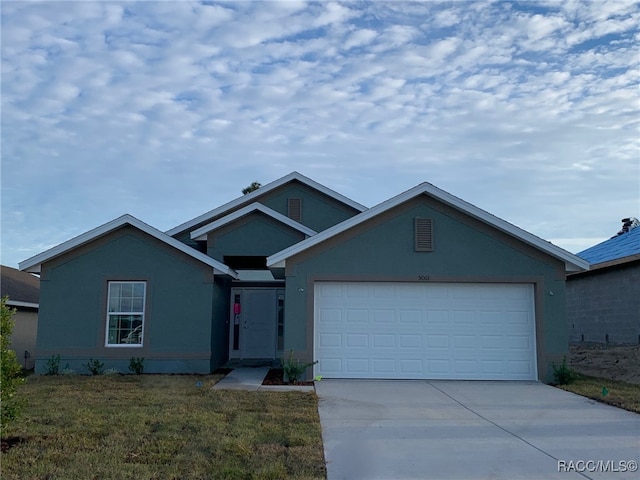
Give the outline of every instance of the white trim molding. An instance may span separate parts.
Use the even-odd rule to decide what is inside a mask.
[[[26,302],[22,301],[14,300],[9,299],[6,303],[8,306],[15,307],[31,308],[35,309],[39,309],[39,303]]]
[[[436,187],[428,182],[424,182],[411,189],[400,194],[307,239],[272,255],[267,258],[267,266],[271,268],[286,268],[286,260],[291,257],[326,240],[389,210],[417,196],[424,194],[436,199],[528,244],[564,262],[566,272],[577,272],[589,269],[589,263],[581,258],[477,207],[455,196]]]
[[[140,230],[147,234],[213,268],[215,274],[222,274],[237,279],[237,272],[226,265],[173,238],[130,215],[126,214],[115,219],[30,258],[19,263],[19,269],[32,273],[40,273],[42,264],[52,259],[90,242],[122,227],[128,225]]]
[[[190,239],[199,241],[206,240],[207,234],[218,229],[243,217],[257,211],[262,213],[310,237],[316,234],[316,231],[268,207],[259,203],[255,202],[200,228],[194,231],[190,235]]]
[[[207,212],[167,231],[166,234],[172,236],[193,228],[195,226],[215,217],[218,217],[228,211],[234,209],[243,205],[255,202],[259,197],[283,185],[295,180],[314,189],[351,207],[360,212],[365,211],[366,207],[316,182],[297,172],[293,172],[254,191]]]

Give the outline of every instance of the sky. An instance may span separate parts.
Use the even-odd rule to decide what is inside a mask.
[[[426,181],[575,254],[616,234],[624,217],[640,217],[640,3],[628,1],[568,2],[298,2],[167,2],[25,2],[1,2],[1,262],[8,267],[128,212],[163,232],[240,196],[242,189],[254,181],[266,184],[295,170],[369,208]]]

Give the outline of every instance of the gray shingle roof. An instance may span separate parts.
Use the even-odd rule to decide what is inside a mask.
[[[10,267],[0,266],[0,271],[1,275],[0,282],[0,296],[8,295],[10,300],[38,304],[39,302],[39,294],[40,282],[39,278],[33,275]]]

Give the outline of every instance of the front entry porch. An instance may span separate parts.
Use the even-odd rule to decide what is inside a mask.
[[[231,291],[231,302],[229,340],[229,356],[230,362],[237,360],[243,361],[247,360],[251,361],[272,360],[282,356],[284,325],[284,306],[285,290],[281,287],[233,287]]]

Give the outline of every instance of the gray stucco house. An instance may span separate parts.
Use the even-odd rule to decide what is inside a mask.
[[[208,373],[229,360],[276,359],[293,348],[297,357],[319,361],[308,374],[332,378],[395,378],[549,380],[550,363],[560,361],[568,346],[565,311],[565,274],[588,269],[588,262],[425,182],[370,209],[296,172],[163,233],[127,214],[20,263],[20,269],[41,274],[40,320],[36,368],[39,372],[54,353],[78,370],[91,357],[126,372],[130,357],[145,357],[145,372]]]
[[[571,273],[567,279],[567,316],[570,343],[627,344],[640,344],[640,223],[634,218],[623,219],[623,228],[613,237],[576,254],[591,263],[589,271]]]

